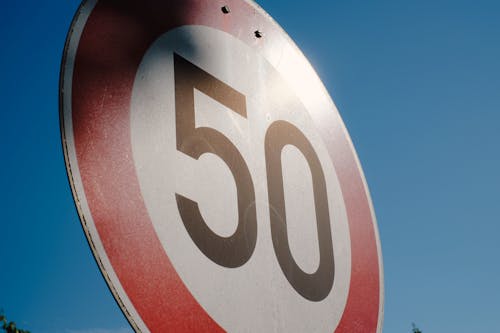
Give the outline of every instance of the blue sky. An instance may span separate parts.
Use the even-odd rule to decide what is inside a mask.
[[[369,185],[378,221],[385,268],[385,306],[384,333],[411,332],[411,322],[415,322],[425,332],[495,332],[499,327],[500,291],[498,280],[500,273],[500,219],[499,215],[500,179],[500,2],[492,0],[452,0],[308,1],[262,0],[258,3],[275,18],[295,41],[313,64],[339,109],[357,150]],[[90,333],[125,333],[131,330],[107,288],[88,247],[73,202],[66,175],[59,134],[58,93],[59,67],[67,31],[79,1],[42,2],[29,0],[24,2],[5,2],[0,13],[0,62],[2,66],[0,124],[1,159],[0,168],[0,227],[0,307],[23,328],[37,332]]]

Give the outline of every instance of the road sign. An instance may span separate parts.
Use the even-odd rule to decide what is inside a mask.
[[[246,0],[193,0],[105,1],[87,0],[81,6],[72,24],[66,45],[61,74],[61,126],[67,170],[80,218],[90,245],[110,289],[136,332],[380,332],[383,309],[383,287],[381,253],[374,214],[366,185],[355,151],[337,110],[311,66],[282,29],[258,5]]]

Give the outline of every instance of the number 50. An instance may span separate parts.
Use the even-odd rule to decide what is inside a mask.
[[[325,179],[320,162],[311,144],[300,130],[289,122],[279,120],[272,123],[267,130],[265,138],[265,151],[271,231],[274,250],[280,266],[285,276],[294,289],[305,298],[312,301],[320,301],[327,297],[332,287],[334,278],[334,263],[329,212]],[[180,56],[174,53],[175,106],[177,150],[195,159],[206,153],[215,154],[227,164],[234,178],[237,192],[238,220],[236,231],[230,237],[222,237],[214,233],[208,226],[201,215],[197,202],[176,193],[176,200],[180,215],[187,231],[198,248],[212,261],[222,266],[232,268],[244,265],[250,258],[255,248],[257,236],[257,223],[254,188],[250,172],[244,158],[233,143],[220,132],[210,127],[195,127],[194,88],[198,90],[246,118],[246,97],[226,84]],[[285,145],[294,145],[303,154],[311,170],[319,247],[320,263],[316,271],[311,274],[304,272],[297,264],[293,257],[289,246],[282,171],[281,151]]]

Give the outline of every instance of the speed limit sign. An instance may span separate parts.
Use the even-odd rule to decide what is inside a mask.
[[[249,0],[135,0],[107,1],[87,0],[80,6],[69,33],[63,59],[60,90],[62,138],[68,174],[79,215],[91,248],[112,293],[134,329],[139,332],[380,332],[383,312],[383,286],[381,252],[374,214],[364,177],[346,129],[330,97],[307,60],[282,29],[261,8]]]

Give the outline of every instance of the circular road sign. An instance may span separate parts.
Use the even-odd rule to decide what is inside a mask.
[[[108,1],[87,0],[81,5],[69,31],[63,59],[60,90],[62,139],[69,178],[79,215],[92,251],[113,294],[134,329],[139,332],[380,332],[383,312],[383,283],[381,253],[375,218],[365,180],[351,140],[332,101],[312,67],[284,31],[260,7],[248,0],[134,0]]]

